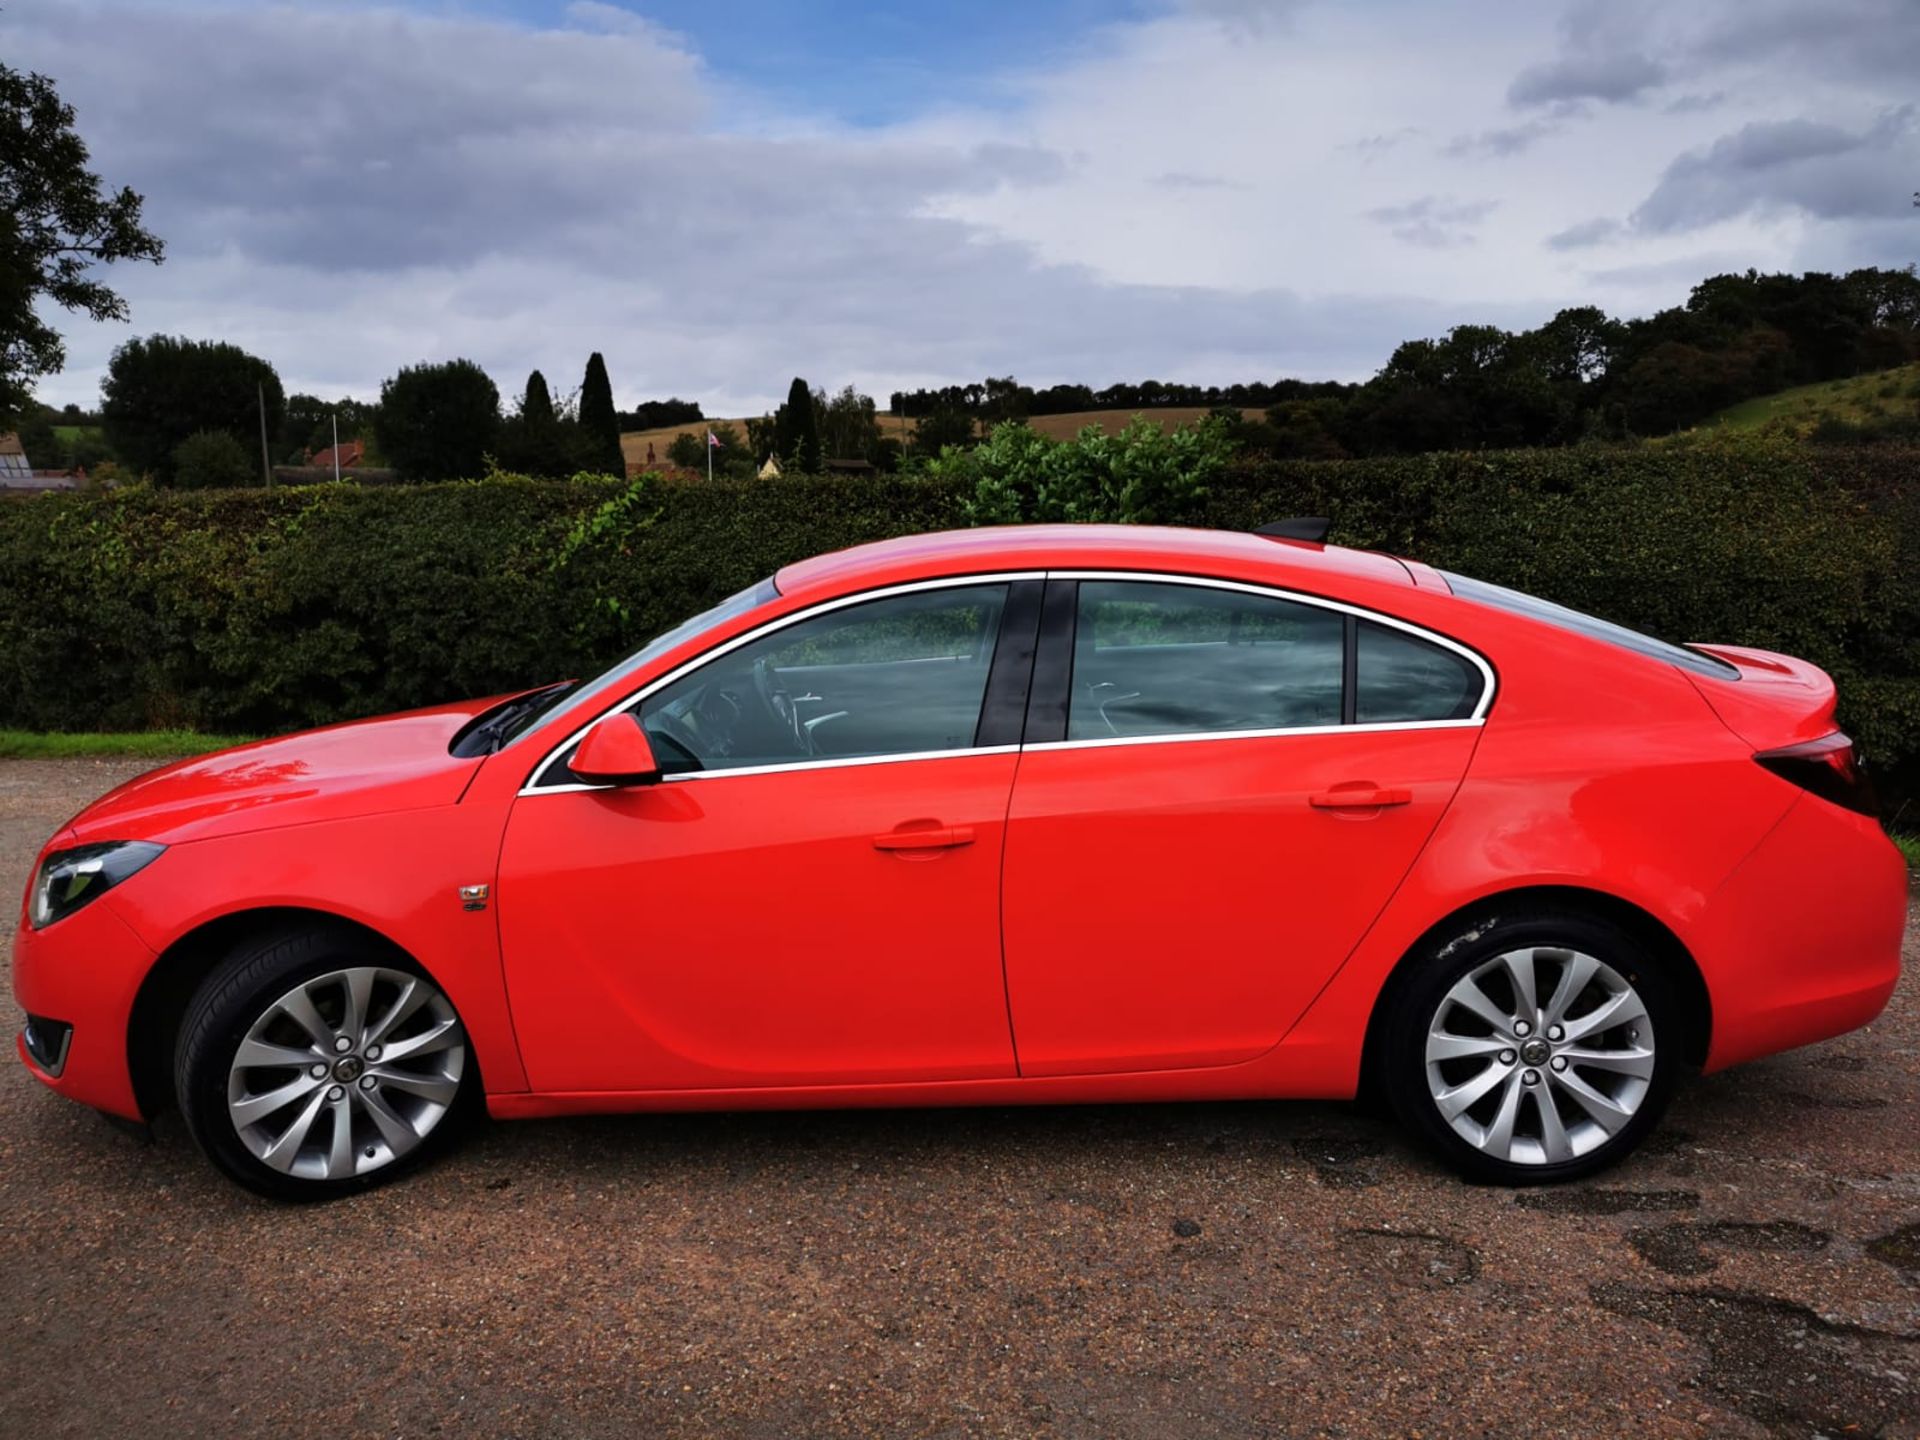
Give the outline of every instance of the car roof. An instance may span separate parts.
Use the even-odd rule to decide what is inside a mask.
[[[1220,530],[1130,525],[1053,524],[988,527],[922,534],[866,544],[796,562],[779,570],[773,579],[781,595],[840,592],[921,578],[1005,570],[1068,569],[1163,570],[1304,586],[1343,580],[1411,586],[1415,582],[1406,564],[1382,553]]]

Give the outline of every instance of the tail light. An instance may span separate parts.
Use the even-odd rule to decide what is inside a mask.
[[[1838,731],[1817,739],[1755,754],[1755,760],[1767,769],[1798,786],[1837,805],[1868,816],[1878,816],[1878,806],[1871,782],[1861,767],[1851,738]]]

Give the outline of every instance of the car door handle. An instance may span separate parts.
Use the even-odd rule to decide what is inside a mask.
[[[1348,783],[1309,796],[1309,805],[1321,809],[1371,809],[1409,804],[1412,798],[1409,789],[1376,786],[1370,783]]]
[[[966,826],[943,826],[926,828],[898,829],[873,836],[872,841],[875,848],[888,851],[945,849],[971,844],[974,839],[973,828]]]

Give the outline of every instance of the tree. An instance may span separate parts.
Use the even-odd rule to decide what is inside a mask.
[[[272,365],[231,344],[157,335],[128,341],[114,351],[103,386],[102,419],[107,438],[121,461],[137,472],[151,473],[162,484],[171,479],[174,452],[185,439],[199,431],[222,430],[257,453],[264,398],[266,430],[271,434],[282,430],[286,405],[280,381]]]
[[[470,360],[458,359],[449,362],[406,367],[383,383],[375,433],[385,459],[407,479],[427,481],[480,476],[500,425],[498,389],[480,366]]]
[[[532,427],[555,423],[555,410],[547,384],[541,372],[536,369],[530,373],[520,405],[520,418]]]
[[[666,450],[666,457],[673,464],[684,469],[700,469],[706,465],[704,436],[690,431],[683,431],[674,436]]]
[[[787,400],[776,412],[774,441],[776,454],[784,466],[802,473],[819,472],[822,457],[816,397],[803,378],[795,377],[791,383]]]
[[[948,447],[963,447],[973,444],[975,437],[975,425],[971,413],[960,405],[943,403],[919,420],[913,432],[913,444],[918,453],[931,456],[938,455]]]
[[[582,470],[600,469],[604,462],[596,443],[588,437],[569,406],[556,407],[541,371],[532,371],[514,414],[502,423],[496,440],[495,459],[505,470],[543,477],[564,477]]]
[[[319,397],[303,393],[297,393],[286,398],[282,421],[276,432],[274,450],[284,464],[304,464],[307,451],[322,449],[331,444],[332,408]]]
[[[600,352],[594,352],[587,363],[579,400],[578,419],[587,438],[590,467],[609,475],[624,476],[625,466],[620,441],[620,427],[605,363]]]
[[[198,431],[180,443],[172,457],[172,472],[176,486],[190,488],[236,488],[259,482],[261,478],[246,447],[232,435],[223,430]]]
[[[620,418],[622,428],[628,430],[646,430],[699,422],[705,418],[700,404],[675,397],[662,401],[644,401],[631,412],[624,412]]]
[[[65,357],[63,341],[35,309],[41,299],[99,321],[126,319],[128,307],[120,296],[86,273],[92,265],[124,260],[162,261],[164,245],[141,225],[142,197],[126,187],[111,197],[102,194],[100,178],[86,168],[88,149],[74,130],[74,110],[61,102],[49,78],[0,65],[0,429],[9,427],[27,403],[35,379],[61,370]]]
[[[46,406],[28,403],[17,422],[17,437],[29,463],[39,468],[63,468],[58,464],[60,449],[56,434],[54,413]]]
[[[881,437],[873,398],[858,392],[849,384],[828,401],[821,416],[820,441],[823,456],[834,459],[875,460]]]

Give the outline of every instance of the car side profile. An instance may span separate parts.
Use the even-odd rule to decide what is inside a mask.
[[[104,795],[52,837],[34,869],[13,954],[22,1061],[54,1091],[135,1123],[177,1104],[199,1146],[235,1181],[278,1197],[323,1198],[376,1184],[429,1157],[480,1106],[501,1119],[619,1111],[1385,1096],[1406,1125],[1466,1176],[1505,1184],[1565,1180],[1617,1162],[1651,1130],[1679,1078],[1834,1036],[1873,1020],[1898,981],[1906,869],[1876,820],[1826,674],[1796,658],[1728,646],[1674,646],[1419,562],[1325,545],[1311,524],[1275,535],[1105,526],[1010,527],[907,538],[801,561],[655,640],[595,680],[295,734],[170,765]]]

